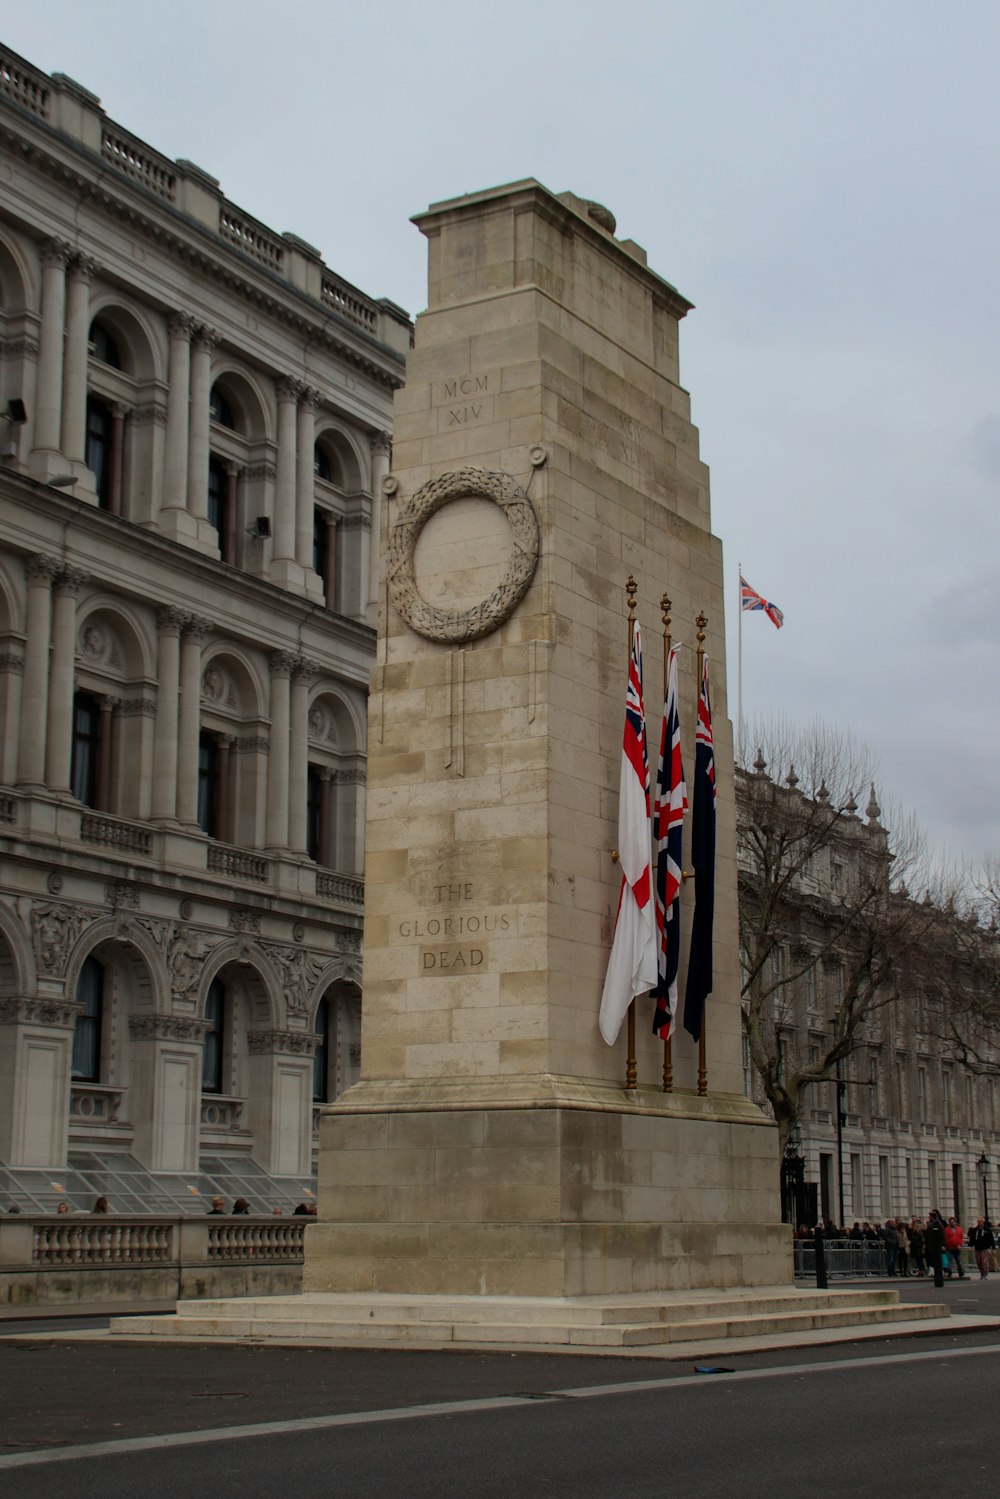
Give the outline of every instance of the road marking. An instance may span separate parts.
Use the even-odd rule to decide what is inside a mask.
[[[349,1427],[544,1405],[558,1400],[599,1398],[689,1387],[716,1389],[726,1383],[844,1371],[909,1363],[929,1362],[1000,1353],[1000,1344],[977,1347],[913,1352],[745,1370],[708,1379],[703,1375],[681,1375],[595,1386],[574,1387],[528,1394],[416,1405],[382,1410],[348,1413],[110,1440],[71,1447],[57,1447],[0,1455],[0,1470],[91,1459],[154,1450]]]

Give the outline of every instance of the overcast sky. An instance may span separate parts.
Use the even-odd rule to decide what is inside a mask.
[[[760,613],[744,618],[744,708],[848,725],[878,756],[882,799],[911,805],[937,846],[970,861],[1000,847],[996,760],[998,693],[997,483],[1000,478],[1000,196],[997,191],[1000,6],[989,0],[790,0],[541,0],[326,3],[263,0],[93,0],[86,6],[51,0],[6,13],[2,40],[44,70],[66,72],[100,96],[109,116],[169,156],[190,158],[219,178],[226,196],[275,229],[292,231],[319,247],[329,265],[374,296],[388,296],[415,314],[425,303],[425,241],[407,220],[434,201],[527,176],[605,203],[659,272],[697,305],[681,327],[681,369],[712,476],[713,528],[724,540],[729,597],[730,703],[736,709],[737,567],[786,613],[780,633]]]

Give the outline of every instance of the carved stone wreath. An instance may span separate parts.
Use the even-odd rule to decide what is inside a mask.
[[[509,618],[532,582],[540,550],[539,525],[530,499],[511,476],[470,467],[442,475],[424,484],[408,502],[390,531],[387,572],[391,600],[398,613],[415,632],[432,641],[459,642],[476,639],[495,630]],[[496,504],[505,515],[513,536],[513,552],[499,586],[481,602],[467,609],[450,611],[431,606],[420,596],[416,583],[414,561],[417,542],[426,522],[449,501],[462,498],[484,498]]]

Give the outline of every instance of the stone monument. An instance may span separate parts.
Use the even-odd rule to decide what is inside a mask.
[[[776,1130],[742,1094],[732,739],[726,705],[722,548],[710,529],[709,486],[678,365],[679,323],[692,305],[651,269],[605,208],[528,180],[434,205],[414,220],[429,242],[429,295],[396,405],[392,470],[381,495],[382,601],[369,717],[362,1080],[322,1114],[318,1222],[308,1232],[304,1290],[562,1297],[790,1282],[789,1230],[779,1223]],[[684,763],[693,769],[695,616],[707,614],[719,796],[714,988],[706,1010],[708,1091],[698,1095],[696,1048],[682,1030],[673,1044],[673,1091],[663,1091],[663,1044],[651,1033],[653,1001],[637,1000],[638,1087],[625,1088],[625,1041],[606,1047],[596,1022],[618,898],[615,840],[628,647],[625,587],[634,574],[645,647],[645,696],[654,776],[662,695],[661,595],[670,596],[674,642],[680,641]]]

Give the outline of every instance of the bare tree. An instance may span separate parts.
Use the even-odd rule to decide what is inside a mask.
[[[875,1014],[898,999],[903,961],[914,945],[926,941],[942,917],[936,900],[919,898],[929,890],[923,840],[913,818],[895,818],[893,831],[884,828],[874,790],[872,757],[848,738],[818,724],[799,734],[779,722],[754,733],[755,759],[737,768],[737,811],[743,1024],[750,1059],[778,1125],[782,1153],[814,1085],[834,1079],[838,1063],[873,1040]]]
[[[920,1032],[943,1047],[944,1053],[975,1076],[1000,1076],[1000,858],[988,859],[978,877],[967,879],[957,886],[957,893],[945,902],[938,942],[923,963],[924,999],[920,1013]]]

